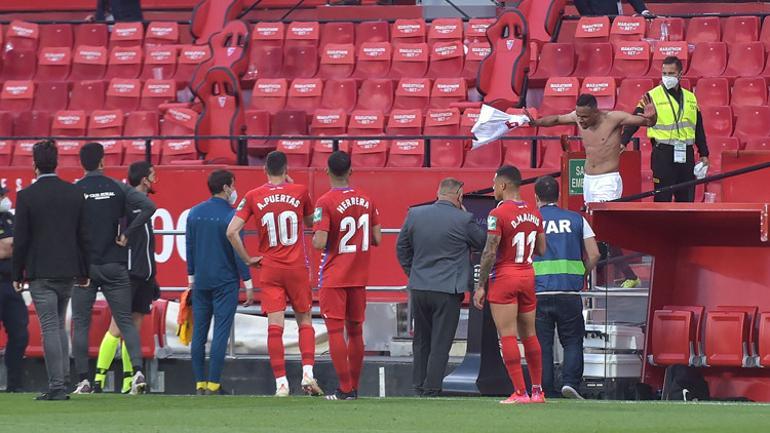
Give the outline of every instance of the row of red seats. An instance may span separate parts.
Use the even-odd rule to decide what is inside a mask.
[[[651,342],[648,359],[651,364],[662,366],[679,364],[695,366],[758,367],[770,367],[770,312],[759,313],[757,306],[719,306],[704,314],[704,306],[666,306],[662,309],[655,311],[653,315]]]
[[[37,83],[30,81],[5,81],[0,94],[0,111],[9,111],[17,114],[32,110],[52,113],[62,110],[82,110],[89,113],[95,110],[106,110],[120,109],[127,113],[136,110],[144,110],[155,111],[163,104],[175,101],[177,96],[177,83],[173,80],[148,80],[143,83],[139,80],[114,79],[108,82],[99,80],[93,81],[81,81],[70,84],[66,82],[45,82]]]

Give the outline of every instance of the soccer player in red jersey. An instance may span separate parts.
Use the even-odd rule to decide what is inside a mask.
[[[285,397],[289,395],[289,385],[286,375],[283,344],[284,314],[288,298],[291,303],[299,329],[299,343],[303,368],[302,389],[310,395],[323,395],[322,391],[313,375],[315,351],[315,336],[311,315],[312,299],[309,264],[306,254],[302,225],[303,221],[308,228],[312,226],[313,210],[307,187],[292,183],[287,172],[287,159],[285,153],[274,151],[267,156],[265,168],[269,182],[248,192],[240,203],[227,231],[228,237],[238,255],[248,264],[253,264],[257,260],[249,255],[245,248],[239,233],[253,215],[259,228],[259,252],[262,256],[260,279],[261,308],[268,318],[268,350],[271,364],[276,380],[276,396]],[[247,306],[253,301],[253,292],[249,290],[247,294]]]
[[[494,181],[494,197],[502,202],[488,216],[488,238],[481,258],[479,282],[474,295],[474,304],[479,310],[483,308],[485,297],[490,302],[490,309],[501,340],[503,358],[515,391],[509,398],[500,402],[505,404],[544,403],[545,399],[541,388],[542,360],[541,349],[536,336],[535,325],[536,309],[535,276],[532,260],[533,254],[543,255],[546,249],[546,239],[542,225],[542,218],[538,210],[529,207],[520,197],[521,174],[517,168],[507,165],[498,169]],[[527,393],[521,363],[521,357],[517,340],[517,334],[521,339],[524,347],[532,385],[532,398]],[[489,280],[489,294],[484,293]]]
[[[326,397],[331,400],[356,400],[364,353],[362,326],[365,318],[366,298],[365,286],[367,285],[370,256],[370,246],[378,246],[381,241],[381,230],[377,208],[366,193],[350,187],[351,163],[350,157],[346,152],[336,151],[329,156],[327,171],[332,189],[318,199],[313,217],[314,228],[313,247],[324,251],[319,273],[320,307],[328,330],[331,359],[339,380],[339,387],[334,394]],[[347,344],[344,334],[347,330]]]

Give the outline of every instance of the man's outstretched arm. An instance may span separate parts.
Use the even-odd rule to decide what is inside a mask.
[[[550,127],[560,125],[573,125],[577,123],[577,117],[574,111],[570,113],[563,115],[557,115],[545,116],[541,118],[535,120],[525,109],[524,113],[530,118],[530,125],[533,126],[546,127]]]

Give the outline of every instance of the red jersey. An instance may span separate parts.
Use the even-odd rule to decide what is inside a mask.
[[[248,192],[238,206],[236,215],[245,221],[249,220],[251,216],[255,216],[259,234],[259,254],[263,256],[262,266],[285,268],[299,268],[308,266],[303,231],[303,217],[311,215],[313,211],[307,187],[302,185],[285,183],[280,185],[265,184]]]
[[[498,274],[507,270],[532,270],[532,258],[536,243],[537,235],[544,232],[542,225],[542,217],[538,210],[530,209],[525,202],[503,201],[494,209],[490,213],[488,219],[488,233],[501,236],[493,272]]]
[[[314,231],[324,231],[328,233],[327,245],[322,258],[319,273],[319,287],[363,287],[368,283],[368,275],[373,227],[379,225],[379,214],[376,207],[364,192],[348,187],[346,188],[333,188],[318,199],[314,215]]]

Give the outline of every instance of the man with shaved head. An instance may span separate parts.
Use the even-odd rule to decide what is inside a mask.
[[[476,222],[474,216],[463,209],[463,182],[453,178],[445,178],[439,185],[436,203],[410,208],[399,235],[397,245],[398,260],[409,279],[408,285],[414,328],[413,350],[414,356],[413,385],[418,396],[433,397],[440,394],[449,354],[458,323],[461,303],[465,293],[471,289],[472,266],[470,260],[471,249],[481,252],[486,240],[485,232]]]

